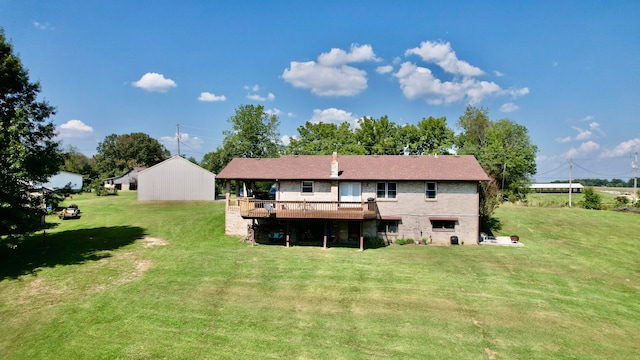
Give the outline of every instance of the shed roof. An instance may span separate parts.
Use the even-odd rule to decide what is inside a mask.
[[[338,180],[382,180],[386,181],[419,180],[484,181],[490,180],[473,155],[408,156],[398,155],[343,155],[337,157],[339,174]],[[288,155],[277,158],[235,158],[217,175],[217,179],[254,180],[332,180],[331,173],[332,155]]]
[[[570,184],[568,183],[538,183],[534,184],[530,184],[529,188],[534,189],[567,189],[568,191]],[[583,189],[584,187],[582,184],[578,183],[572,183],[570,188],[577,189]]]

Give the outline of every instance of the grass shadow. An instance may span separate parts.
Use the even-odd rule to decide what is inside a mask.
[[[36,273],[40,268],[79,264],[89,261],[96,261],[110,256],[107,251],[114,250],[132,243],[146,235],[143,228],[128,226],[116,226],[114,227],[103,227],[64,231],[51,234],[43,233],[26,237],[13,248],[5,247],[0,247],[0,281],[7,279],[15,279],[23,275]]]

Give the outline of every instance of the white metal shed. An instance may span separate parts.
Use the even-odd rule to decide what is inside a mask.
[[[207,200],[215,200],[215,175],[199,166],[179,156],[175,156],[138,173],[138,201],[168,201]]]

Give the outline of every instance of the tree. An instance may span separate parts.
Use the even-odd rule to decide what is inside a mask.
[[[54,140],[55,128],[52,122],[46,120],[55,113],[55,109],[46,102],[36,100],[41,88],[39,82],[30,82],[27,70],[23,68],[21,61],[13,52],[12,46],[5,37],[4,32],[0,28],[0,236],[10,234],[23,234],[35,230],[40,224],[40,217],[43,213],[40,198],[30,195],[30,189],[33,183],[44,183],[57,172],[62,161],[58,142]]]
[[[301,155],[329,155],[336,151],[341,154],[365,154],[365,148],[358,144],[348,122],[343,122],[339,125],[334,123],[312,123],[307,121],[304,126],[298,127],[298,137],[292,139],[287,147],[286,151],[288,154]]]
[[[521,199],[525,196],[530,179],[536,172],[535,154],[537,153],[537,147],[531,143],[526,127],[518,124],[511,120],[503,119],[494,122],[489,119],[487,109],[468,106],[458,122],[458,126],[463,131],[456,137],[456,144],[459,154],[473,154],[491,178],[496,179],[496,184],[504,195],[514,199]]]
[[[583,192],[583,198],[580,204],[582,208],[589,209],[600,210],[602,206],[601,200],[601,196],[594,191],[592,187],[586,187]]]
[[[95,156],[96,168],[101,177],[110,177],[120,175],[134,167],[147,167],[152,166],[170,157],[170,152],[157,140],[144,133],[139,132],[135,133],[120,135],[112,134],[105,137],[104,141],[99,144],[97,148],[97,155]]]
[[[435,118],[431,116],[428,118],[423,118],[417,125],[407,124],[400,129],[400,136],[403,140],[406,153],[412,155],[448,154],[454,143],[454,132],[447,126],[445,117]]]
[[[223,131],[224,138],[223,142],[223,146],[226,156],[229,160],[236,157],[245,158],[261,158],[278,157],[281,147],[280,134],[278,129],[279,123],[278,115],[266,113],[262,105],[241,105],[236,110],[235,115],[231,116],[228,120],[232,127],[231,130],[227,130]]]
[[[503,119],[493,123],[486,131],[486,142],[478,157],[480,163],[496,181],[503,193],[518,200],[524,198],[532,177],[536,172],[535,156],[537,152],[537,146],[531,144],[527,128],[507,119]]]
[[[389,120],[387,116],[384,116],[379,119],[365,116],[358,121],[359,125],[355,132],[356,141],[364,148],[366,155],[400,155],[404,154],[404,145],[400,136],[399,126],[395,123]]]

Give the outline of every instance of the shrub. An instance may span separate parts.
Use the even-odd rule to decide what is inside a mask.
[[[602,206],[602,201],[601,196],[594,191],[592,187],[586,187],[583,192],[583,199],[580,203],[580,206],[586,209],[591,209],[600,210]]]
[[[615,199],[614,207],[626,207],[629,203],[629,199],[625,196],[617,196]]]

